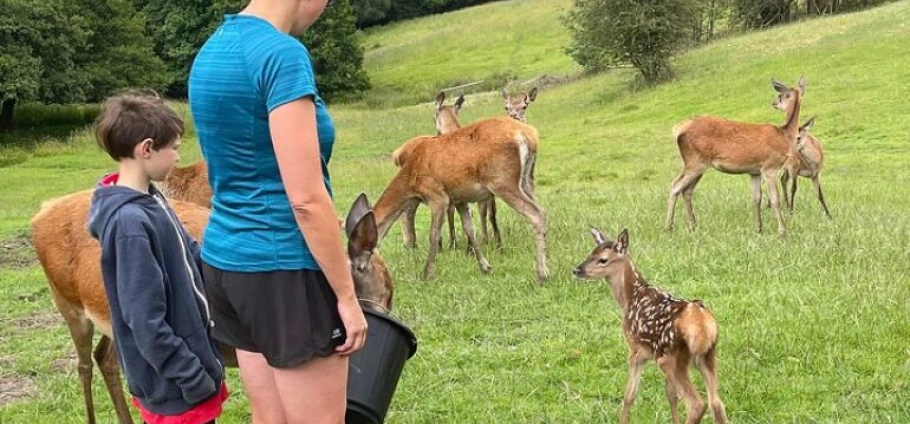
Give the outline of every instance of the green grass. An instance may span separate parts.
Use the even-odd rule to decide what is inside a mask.
[[[458,11],[371,29],[367,32],[365,42],[365,67],[375,88],[367,96],[365,103],[371,107],[410,104],[432,100],[440,89],[476,82],[484,83],[471,89],[498,89],[508,82],[515,84],[546,75],[555,76],[578,73],[582,69],[563,53],[570,39],[568,33],[558,18],[572,3],[567,0],[513,0],[492,3]]]
[[[632,72],[611,72],[542,91],[527,116],[542,134],[536,189],[547,212],[550,279],[544,287],[534,286],[532,231],[514,212],[499,208],[506,246],[485,249],[495,273],[482,276],[471,257],[458,250],[441,252],[434,281],[419,279],[426,253],[427,217],[423,208],[417,222],[421,248],[411,252],[402,247],[397,226],[380,246],[396,281],[396,313],[415,330],[421,342],[417,355],[407,363],[388,417],[388,423],[465,422],[554,423],[615,421],[626,377],[626,349],[614,303],[604,283],[577,283],[569,273],[592,247],[587,225],[596,224],[613,236],[624,226],[630,229],[632,255],[645,278],[681,297],[704,299],[719,319],[720,390],[732,423],[910,423],[910,327],[907,323],[910,294],[910,223],[908,193],[910,87],[907,83],[910,2],[904,1],[865,12],[803,22],[768,31],[724,39],[678,58],[678,80],[651,90],[631,91]],[[696,114],[712,114],[745,121],[782,122],[783,116],[770,107],[774,94],[769,81],[772,75],[792,84],[801,73],[809,79],[802,120],[819,115],[813,131],[823,142],[827,163],[821,177],[834,220],[826,221],[803,178],[795,212],[787,214],[789,237],[777,239],[772,214],[765,213],[766,234],[754,234],[748,178],[709,172],[694,196],[701,227],[693,233],[681,227],[670,233],[662,229],[668,186],[682,166],[669,132],[673,124]],[[61,361],[73,352],[67,332],[55,317],[42,273],[34,264],[14,267],[5,259],[0,274],[0,378],[20,377],[35,387],[30,397],[0,407],[0,423],[83,423],[80,385],[72,362]],[[339,213],[363,190],[374,202],[395,171],[388,157],[392,150],[412,135],[432,133],[431,104],[370,110],[364,104],[332,108],[339,134],[332,169]],[[0,240],[6,244],[18,239],[43,200],[90,186],[111,164],[84,134],[0,171]],[[548,26],[555,13],[536,14],[553,3],[528,1],[535,7],[471,10],[400,24],[369,35],[366,41],[394,47],[427,36],[418,28],[435,28],[464,14],[476,18],[462,21],[467,37],[498,30],[490,22],[513,18],[519,27]],[[660,373],[649,364],[631,418],[639,424],[670,421]],[[504,113],[497,92],[470,95],[462,113],[464,122]],[[433,84],[433,77],[402,59],[383,66],[390,75],[376,80]],[[221,423],[249,422],[247,402],[237,389]],[[95,396],[100,422],[114,422],[110,405],[96,372]],[[470,67],[475,76],[500,72],[502,63],[477,62]],[[192,138],[188,138],[185,163],[198,157]],[[551,74],[566,70],[556,63],[542,70]],[[231,383],[239,389],[237,371],[230,371]]]

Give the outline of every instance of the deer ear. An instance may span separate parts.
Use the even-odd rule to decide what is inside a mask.
[[[348,247],[348,252],[349,258],[354,258],[364,252],[371,252],[376,248],[378,241],[378,231],[373,212],[369,211],[358,221],[349,234]]]
[[[533,87],[529,92],[527,96],[526,97],[526,103],[530,104],[531,103],[535,101],[538,92],[538,88],[537,87]]]
[[[614,248],[618,253],[625,254],[627,251],[629,242],[628,237],[628,229],[623,229],[617,237],[616,241],[614,244]]]
[[[807,84],[806,80],[804,76],[801,76],[799,79],[798,83],[801,93],[804,93],[806,88],[806,84]]]
[[[441,91],[436,97],[435,100],[436,108],[438,109],[442,107],[444,101],[446,96],[445,93]]]
[[[809,119],[806,123],[799,127],[799,135],[800,137],[804,137],[812,127],[816,118],[814,115],[813,117]]]
[[[502,88],[501,91],[502,98],[505,100],[509,100],[509,95],[505,88]]]
[[[775,78],[772,78],[772,84],[775,90],[780,93],[784,93],[788,91],[789,89],[787,86]]]
[[[454,104],[454,109],[455,107],[456,111],[460,110],[465,100],[464,95],[460,95],[456,100]]]
[[[350,209],[347,217],[345,221],[345,231],[350,238],[357,224],[369,213],[371,213],[372,208],[365,194],[361,193],[355,200]]]
[[[598,229],[592,226],[591,225],[589,230],[598,246],[606,242],[606,238],[602,232]]]

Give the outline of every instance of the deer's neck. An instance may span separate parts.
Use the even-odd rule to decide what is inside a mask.
[[[412,190],[408,189],[407,166],[398,171],[398,173],[389,184],[374,206],[373,211],[377,224],[379,239],[383,239],[391,226],[408,205],[416,200]]]
[[[612,294],[618,305],[624,314],[628,309],[632,302],[636,287],[642,286],[646,284],[639,274],[631,260],[626,260],[617,276],[611,279],[611,288]]]
[[[785,133],[791,136],[795,142],[795,140],[798,135],[799,127],[799,119],[802,93],[798,90],[796,96],[787,112],[785,124],[782,127]]]

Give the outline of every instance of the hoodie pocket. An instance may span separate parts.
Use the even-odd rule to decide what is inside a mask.
[[[187,344],[190,351],[198,357],[206,373],[217,383],[222,379],[223,373],[223,369],[214,347],[213,343],[205,329],[201,329],[190,336],[185,338]]]

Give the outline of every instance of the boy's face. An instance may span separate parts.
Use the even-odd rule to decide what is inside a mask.
[[[164,181],[173,169],[180,158],[178,150],[181,144],[181,139],[178,138],[166,146],[158,150],[154,150],[151,146],[151,140],[148,139],[143,142],[143,149],[148,149],[143,152],[143,162],[145,171],[151,180],[157,182]]]

